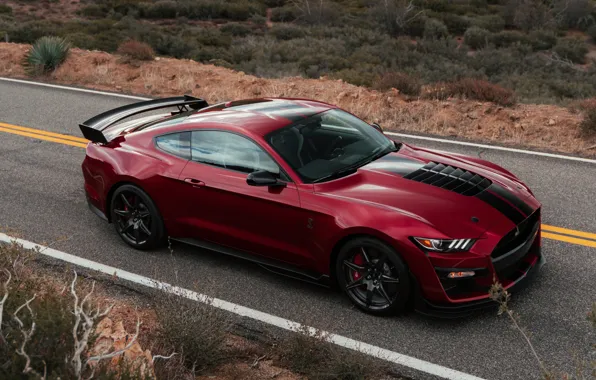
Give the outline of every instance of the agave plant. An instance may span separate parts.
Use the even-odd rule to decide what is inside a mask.
[[[31,75],[35,75],[49,72],[56,69],[66,58],[70,48],[70,44],[64,39],[60,37],[49,36],[45,36],[36,41],[25,57],[24,66],[26,72]]]

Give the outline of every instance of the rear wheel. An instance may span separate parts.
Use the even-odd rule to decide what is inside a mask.
[[[340,287],[354,304],[363,311],[377,315],[391,315],[400,313],[405,309],[410,291],[410,282],[406,266],[403,260],[390,246],[374,238],[363,237],[351,240],[342,246],[336,261],[336,276]]]
[[[155,248],[163,242],[164,232],[164,227],[162,219],[155,204],[147,194],[139,188],[133,185],[123,185],[114,192],[111,202],[111,213],[112,221],[118,234],[126,243],[135,248],[145,250]]]

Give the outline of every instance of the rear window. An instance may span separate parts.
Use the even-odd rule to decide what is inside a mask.
[[[190,141],[191,133],[189,132],[181,132],[179,133],[174,133],[157,137],[156,140],[156,144],[158,148],[166,152],[184,159],[191,159]]]

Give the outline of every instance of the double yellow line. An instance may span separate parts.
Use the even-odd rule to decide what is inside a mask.
[[[4,132],[22,136],[29,137],[62,144],[85,148],[89,140],[82,138],[56,133],[9,124],[0,122],[0,132]]]
[[[89,141],[83,138],[25,127],[4,123],[0,122],[0,132],[4,132],[27,137],[78,147],[85,148]],[[592,233],[574,230],[542,224],[542,237],[549,239],[561,241],[573,244],[596,248],[596,233]]]

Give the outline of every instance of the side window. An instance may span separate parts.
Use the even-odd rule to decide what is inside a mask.
[[[156,137],[156,143],[159,148],[166,152],[185,159],[191,159],[190,144],[191,132],[182,132],[180,133],[175,133]]]
[[[265,151],[255,143],[246,138],[229,132],[213,131],[193,131],[191,148],[192,156],[192,160],[203,163],[221,167],[227,169],[248,173],[260,170],[265,170],[271,173],[279,176],[280,170],[278,166]]]

